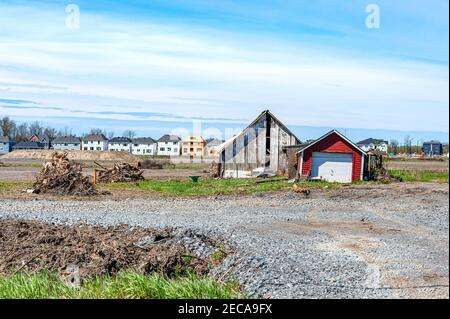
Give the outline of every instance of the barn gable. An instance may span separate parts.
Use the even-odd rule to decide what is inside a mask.
[[[284,147],[299,144],[300,140],[279,120],[268,110],[263,112],[247,127],[239,134],[219,146],[218,150],[221,155],[221,176],[227,178],[231,177],[236,178],[251,177],[263,172],[267,172],[279,175],[284,175],[287,170],[287,156]]]

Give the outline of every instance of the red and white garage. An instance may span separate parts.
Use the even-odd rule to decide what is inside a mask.
[[[367,154],[343,135],[337,131],[333,130],[311,143],[304,146],[299,152],[299,161],[298,165],[299,171],[299,176],[321,179],[331,182],[349,183],[355,180],[359,180],[363,178],[364,157]]]

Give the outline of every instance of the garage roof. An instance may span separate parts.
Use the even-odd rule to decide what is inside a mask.
[[[334,133],[336,134],[351,145],[360,152],[364,155],[366,155],[368,154],[364,151],[358,146],[342,134],[336,130],[331,130],[331,131],[327,133],[321,137],[314,141],[310,143],[305,143],[305,145],[301,145],[300,150],[297,152],[300,153],[314,145],[322,140],[323,140],[329,136]]]

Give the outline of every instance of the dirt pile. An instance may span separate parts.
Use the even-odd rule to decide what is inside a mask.
[[[98,194],[92,183],[87,176],[83,176],[82,171],[82,165],[79,163],[69,161],[67,152],[62,153],[54,152],[50,162],[45,163],[43,168],[37,175],[33,187],[33,193],[49,193],[61,195],[67,195],[88,196]]]
[[[199,274],[205,274],[209,268],[208,260],[197,257],[183,245],[169,240],[173,235],[170,229],[154,229],[132,228],[125,226],[110,227],[106,228],[83,225],[70,226],[58,225],[51,225],[34,221],[1,220],[0,225],[0,273],[6,274],[18,271],[36,271],[45,268],[52,271],[64,272],[68,266],[75,265],[79,268],[81,277],[106,274],[115,274],[121,270],[134,270],[143,273],[160,272],[170,276],[180,271],[190,271]],[[145,244],[138,244],[145,237]]]
[[[84,161],[103,161],[126,162],[130,162],[137,161],[138,157],[128,152],[99,151],[75,150],[67,150],[69,160]],[[8,160],[27,159],[50,160],[54,151],[52,150],[16,150],[2,156],[2,159]]]
[[[147,159],[145,160],[140,162],[141,168],[146,169],[162,169],[166,167],[175,167],[175,163],[174,165],[170,160],[164,159]]]
[[[111,168],[103,168],[97,171],[97,177],[98,175],[97,182],[107,183],[134,182],[144,180],[143,172],[140,168],[140,163],[135,164],[125,163],[120,164],[116,164]]]

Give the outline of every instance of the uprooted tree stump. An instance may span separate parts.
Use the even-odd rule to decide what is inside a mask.
[[[82,171],[82,167],[80,163],[68,160],[68,152],[54,152],[50,162],[45,163],[43,168],[37,175],[33,185],[34,193],[49,193],[61,195],[72,195],[83,196],[96,195],[97,191],[92,183],[87,176],[83,176]]]
[[[113,183],[130,182],[134,182],[144,180],[143,174],[143,170],[141,170],[139,163],[135,164],[125,163],[120,164],[116,164],[111,168],[105,168],[98,170],[97,181],[103,183]]]

